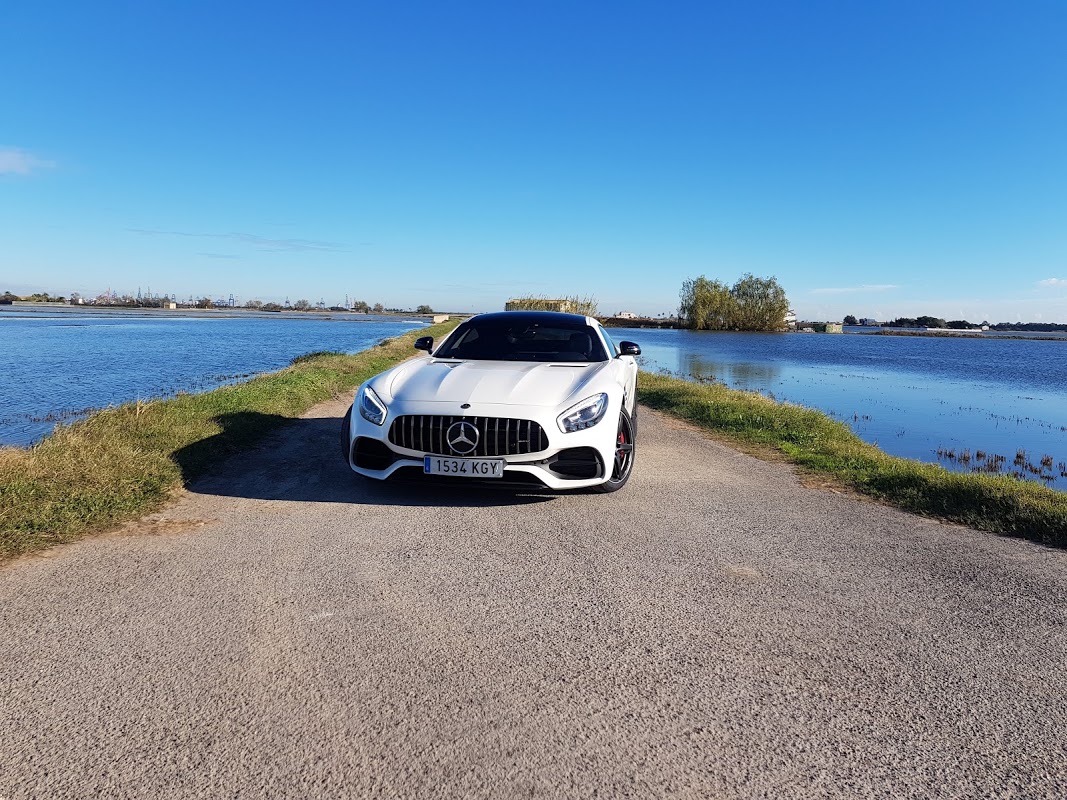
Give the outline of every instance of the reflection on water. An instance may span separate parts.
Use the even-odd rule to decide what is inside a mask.
[[[737,389],[767,393],[771,392],[781,373],[781,369],[775,363],[755,364],[746,362],[736,363],[715,360],[695,354],[684,354],[683,359],[683,373],[688,376],[708,380],[716,380]]]
[[[760,392],[778,399],[815,408],[849,425],[860,437],[894,455],[935,463],[957,471],[1002,472],[1067,491],[1067,341],[1054,341],[803,334],[739,334],[645,329],[613,330],[614,337],[638,342],[642,347],[641,367],[652,371],[663,370],[684,378],[713,379],[737,389]]]

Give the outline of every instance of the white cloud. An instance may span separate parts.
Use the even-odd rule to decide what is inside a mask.
[[[1038,282],[1038,285],[1046,287],[1067,287],[1067,279],[1055,278],[1049,278]]]
[[[11,147],[0,147],[0,175],[7,174],[27,175],[37,169],[51,168],[56,166],[55,162],[40,159],[19,148]]]
[[[819,288],[810,290],[809,294],[842,294],[872,292],[883,292],[901,288],[897,285],[883,284],[885,285],[864,285],[856,287],[824,288]]]

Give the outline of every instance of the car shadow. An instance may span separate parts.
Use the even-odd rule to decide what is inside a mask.
[[[198,494],[277,501],[322,502],[374,505],[447,507],[481,507],[522,505],[549,502],[559,497],[554,493],[527,488],[492,487],[426,480],[402,481],[377,481],[354,474],[346,465],[340,443],[340,419],[335,417],[290,419],[253,412],[239,412],[216,417],[221,432],[176,451],[174,458],[181,470],[188,490]]]

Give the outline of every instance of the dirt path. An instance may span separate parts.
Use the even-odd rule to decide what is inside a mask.
[[[615,496],[453,491],[363,481],[346,472],[337,453],[337,403],[326,404],[182,496],[170,509],[125,530],[0,567],[0,798],[55,797],[722,797],[1062,797],[1067,783],[1067,553],[932,522],[801,484],[786,466],[755,461],[643,409],[637,466],[628,489]]]

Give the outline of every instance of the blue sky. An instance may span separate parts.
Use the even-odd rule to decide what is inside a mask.
[[[999,2],[618,2],[280,3],[14,0],[5,6],[0,41],[0,291],[98,294],[106,289],[202,296],[341,302],[345,298],[458,311],[497,310],[513,294],[594,296],[603,312],[671,313],[684,279],[702,274],[731,283],[746,272],[778,278],[802,319],[931,314],[974,321],[1067,320],[1067,2]]]

